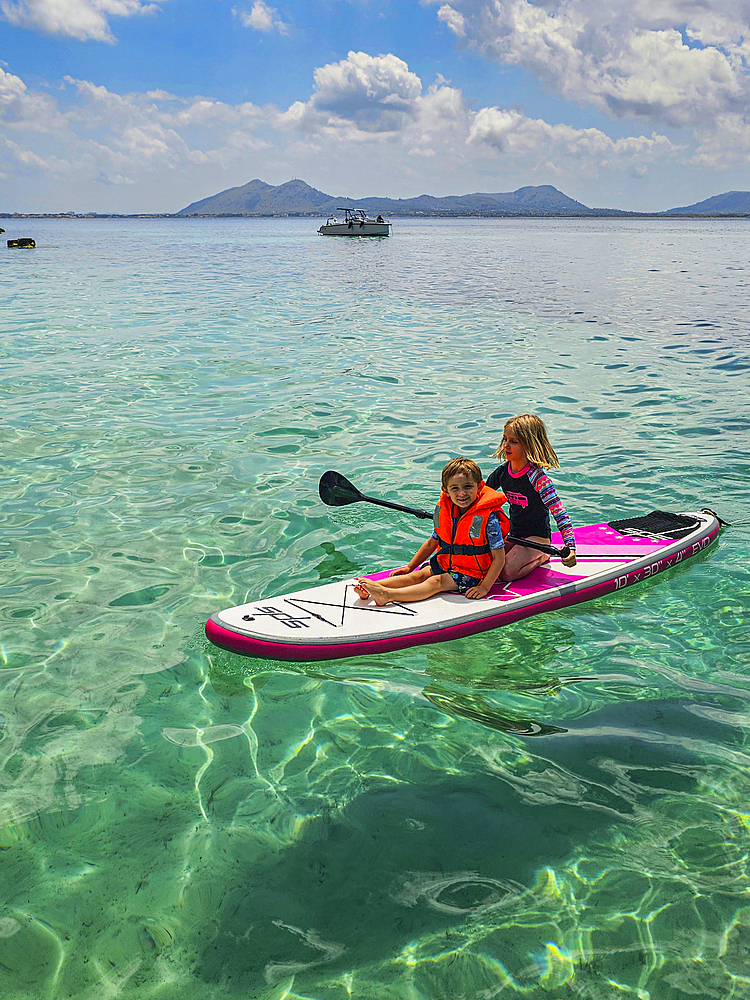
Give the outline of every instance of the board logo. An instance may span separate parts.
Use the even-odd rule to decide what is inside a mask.
[[[242,621],[253,621],[256,617],[265,616],[270,617],[290,628],[308,628],[307,622],[312,616],[307,614],[304,618],[291,615],[289,612],[275,608],[272,606],[258,606],[255,610],[255,615],[244,615]]]

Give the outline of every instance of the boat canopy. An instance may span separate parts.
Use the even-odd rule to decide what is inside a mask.
[[[352,219],[366,219],[366,210],[343,207],[345,208],[337,208],[337,211],[345,213],[345,221]]]

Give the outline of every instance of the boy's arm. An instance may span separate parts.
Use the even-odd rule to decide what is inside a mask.
[[[492,562],[486,574],[480,583],[466,591],[466,597],[474,599],[485,597],[500,574],[505,564],[505,550],[503,547],[492,550]]]
[[[430,537],[421,545],[419,549],[406,566],[397,569],[390,572],[388,576],[404,575],[412,572],[430,557],[437,549],[439,544],[437,540]]]

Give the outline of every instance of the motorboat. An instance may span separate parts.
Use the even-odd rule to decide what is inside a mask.
[[[342,236],[390,236],[391,223],[383,219],[382,215],[378,215],[376,219],[368,218],[364,209],[338,208],[337,212],[344,213],[343,221],[336,216],[328,218],[325,224],[320,226],[318,231],[319,235]]]

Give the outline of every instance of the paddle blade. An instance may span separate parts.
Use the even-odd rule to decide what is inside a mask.
[[[322,501],[328,506],[342,506],[362,501],[366,498],[351,482],[338,472],[332,471],[326,471],[319,481],[319,494]]]

